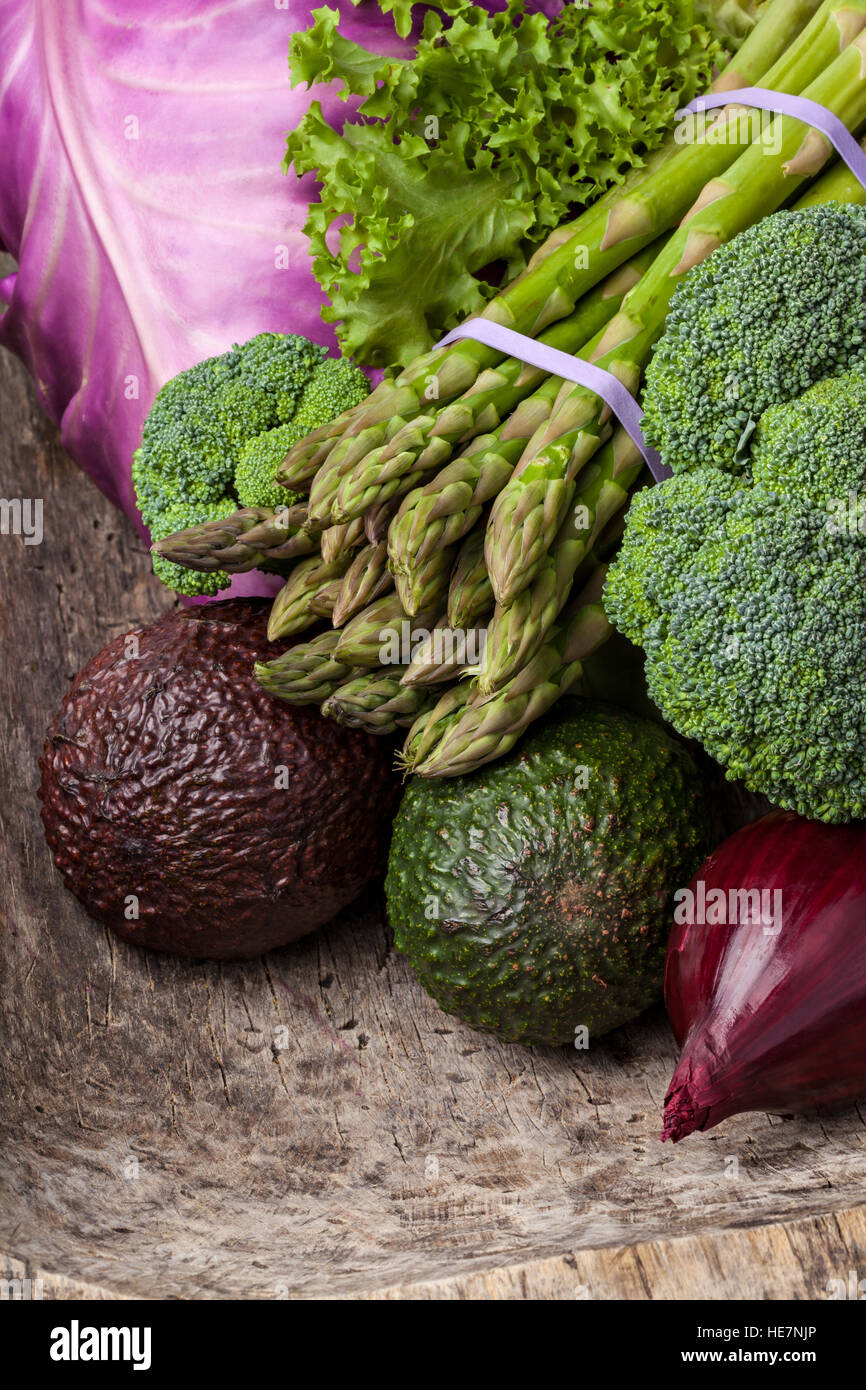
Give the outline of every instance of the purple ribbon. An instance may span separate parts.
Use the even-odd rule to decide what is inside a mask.
[[[797,118],[826,136],[842,159],[860,183],[866,188],[866,154],[841,120],[821,104],[807,98],[786,93],[781,93],[758,87],[748,87],[697,97],[684,109],[684,113],[699,113],[706,109],[726,106],[734,104],[747,106]]]
[[[469,338],[549,373],[588,388],[607,404],[630,436],[652,472],[655,482],[672,476],[671,471],[662,462],[659,454],[645,442],[640,423],[644,415],[632,394],[612,373],[557,349],[536,341],[487,319],[473,318],[450,332],[435,346],[443,347],[459,339]]]
[[[435,346],[442,347],[462,338],[470,338],[514,358],[589,389],[606,403],[636,445],[657,483],[672,476],[672,470],[662,463],[660,455],[645,442],[641,427],[643,413],[634,397],[612,373],[483,318],[473,318],[448,333]],[[866,188],[866,154],[839,118],[822,105],[807,98],[756,87],[747,87],[695,98],[680,114],[698,113],[707,109],[738,104],[797,118],[824,134],[860,183]]]

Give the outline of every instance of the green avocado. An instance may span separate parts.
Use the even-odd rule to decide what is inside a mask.
[[[630,1020],[659,997],[674,890],[690,880],[708,849],[708,813],[699,772],[687,748],[658,725],[632,713],[596,701],[569,701],[507,758],[462,778],[438,781],[415,778],[408,785],[395,824],[385,893],[396,942],[426,989],[446,1011],[507,1041],[541,1045],[571,1042],[582,1025],[595,1037]]]

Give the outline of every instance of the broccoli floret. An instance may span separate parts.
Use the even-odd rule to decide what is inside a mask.
[[[728,773],[781,806],[816,819],[837,822],[866,816],[866,539],[857,525],[840,524],[836,508],[847,512],[849,494],[866,490],[866,383],[860,374],[819,384],[790,404],[773,408],[760,420],[750,468],[739,475],[711,467],[695,467],[637,495],[630,506],[621,552],[608,573],[604,604],[615,627],[645,649],[648,690],[661,712],[683,736],[697,738]]]
[[[866,361],[866,207],[830,204],[769,216],[719,249],[688,274],[675,293],[664,332],[649,365],[643,398],[645,435],[674,470],[710,465],[738,470],[748,461],[752,432],[768,407],[795,399],[820,381]]]
[[[325,358],[314,370],[301,396],[296,413],[290,423],[259,434],[242,447],[234,481],[235,492],[243,506],[291,506],[300,496],[273,482],[274,473],[290,448],[307,434],[363,401],[369,390],[369,384],[363,372],[348,360]]]
[[[831,822],[866,817],[866,520],[859,501],[866,493],[866,209],[832,204],[769,217],[687,274],[651,364],[645,398],[647,431],[674,472],[672,479],[638,494],[629,510],[621,551],[608,573],[604,603],[614,626],[645,649],[648,692],[679,733],[699,740],[728,773],[785,808]]]
[[[274,400],[277,418],[273,423],[288,423],[296,412],[301,397],[316,371],[327,358],[325,348],[297,335],[289,336],[271,333],[263,333],[252,339],[240,349],[239,369],[245,381],[268,394]],[[370,390],[365,377],[364,392]]]
[[[235,491],[241,505],[245,507],[261,506],[274,508],[289,507],[300,499],[300,495],[274,482],[274,474],[291,446],[300,437],[293,422],[264,432],[251,439],[241,448],[239,461],[234,478]]]
[[[297,440],[364,398],[370,388],[364,374],[350,362],[326,357],[324,348],[296,335],[263,333],[219,356],[205,360],[170,380],[158,393],[144,426],[141,446],[133,458],[133,479],[141,514],[155,541],[205,520],[227,515],[240,505],[291,506],[299,496],[273,484],[275,468]],[[163,582],[180,593],[212,595],[229,582],[229,576],[193,572],[157,557],[153,567]]]
[[[819,382],[798,398],[769,408],[761,417],[754,436],[750,465],[755,481],[780,494],[788,494],[835,512],[842,503],[847,511],[849,495],[863,492],[866,469],[866,370],[859,369],[846,375]]]
[[[236,504],[232,498],[224,497],[212,502],[179,501],[163,510],[151,529],[152,540],[156,541],[180,531],[207,521],[223,518],[235,509]],[[155,554],[152,556],[154,572],[165,585],[177,593],[187,596],[214,596],[229,585],[231,576],[224,571],[200,572],[186,568]]]
[[[369,392],[369,383],[364,373],[348,359],[328,358],[317,369],[305,389],[293,421],[299,439],[348,410],[359,404]]]
[[[230,490],[233,468],[228,440],[214,409],[213,402],[219,392],[214,365],[218,358],[199,364],[169,381],[158,394],[144,425],[141,446],[134,456],[133,475],[140,510],[148,526],[177,495],[184,498],[196,497],[204,501],[223,495]]]

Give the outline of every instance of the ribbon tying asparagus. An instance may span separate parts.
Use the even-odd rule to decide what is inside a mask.
[[[616,376],[592,363],[484,318],[473,318],[449,332],[436,344],[436,348],[443,348],[458,340],[469,338],[560,378],[588,388],[603,400],[634,442],[657,483],[673,475],[662,461],[659,453],[646,442],[641,427],[642,412],[634,396]],[[748,87],[697,97],[678,115],[699,114],[708,109],[742,104],[779,115],[793,116],[826,136],[858,181],[866,188],[866,154],[841,120],[823,105],[810,99],[757,87]]]

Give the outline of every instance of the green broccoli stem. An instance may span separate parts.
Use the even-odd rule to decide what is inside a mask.
[[[533,337],[572,312],[576,303],[596,285],[683,216],[707,180],[723,172],[734,159],[738,145],[680,146],[622,194],[599,200],[571,225],[572,236],[555,246],[487,306],[483,316]],[[422,412],[432,399],[444,402],[469,391],[482,371],[499,363],[503,355],[470,340],[464,340],[421,356],[395,379],[383,382],[363,403],[295,446],[288,456],[287,473],[278,475],[279,481],[298,486],[297,467],[321,466],[338,440],[399,415],[409,418]],[[750,86],[759,82],[794,92],[807,77],[795,76],[809,49],[823,49],[824,28],[840,43],[834,13],[852,9],[844,0],[826,0],[815,15],[817,0],[772,0],[741,47],[730,80]]]
[[[364,729],[376,735],[391,734],[415,721],[423,710],[433,702],[425,691],[411,689],[401,684],[402,668],[396,667],[387,672],[383,670],[363,673],[341,685],[323,703],[321,713],[351,728]]]
[[[606,330],[592,356],[596,364],[616,376],[636,394],[654,342],[661,333],[673,291],[686,272],[760,217],[779,208],[806,179],[818,173],[833,152],[826,138],[793,117],[776,117],[771,130],[781,152],[775,155],[759,139],[731,165],[724,178],[713,179]],[[544,432],[535,440],[493,505],[485,543],[486,561],[497,603],[507,605],[532,582],[573,500],[575,477],[602,444],[609,428],[610,408],[586,387],[565,387]],[[866,83],[862,71],[866,41],[862,33],[807,87],[803,95],[828,107],[852,130],[866,120]],[[866,25],[866,0],[858,0],[858,20]]]
[[[336,659],[334,654],[339,638],[337,631],[326,631],[310,641],[296,644],[280,656],[267,663],[257,663],[254,668],[256,679],[268,693],[290,703],[319,705],[343,684],[356,676],[359,670]]]
[[[187,568],[204,572],[224,571],[232,575],[259,569],[279,574],[290,574],[297,559],[317,549],[317,540],[304,530],[305,508],[301,505],[276,510],[262,507],[244,508],[217,520],[209,521],[165,537],[154,544],[153,551],[164,558]]]

